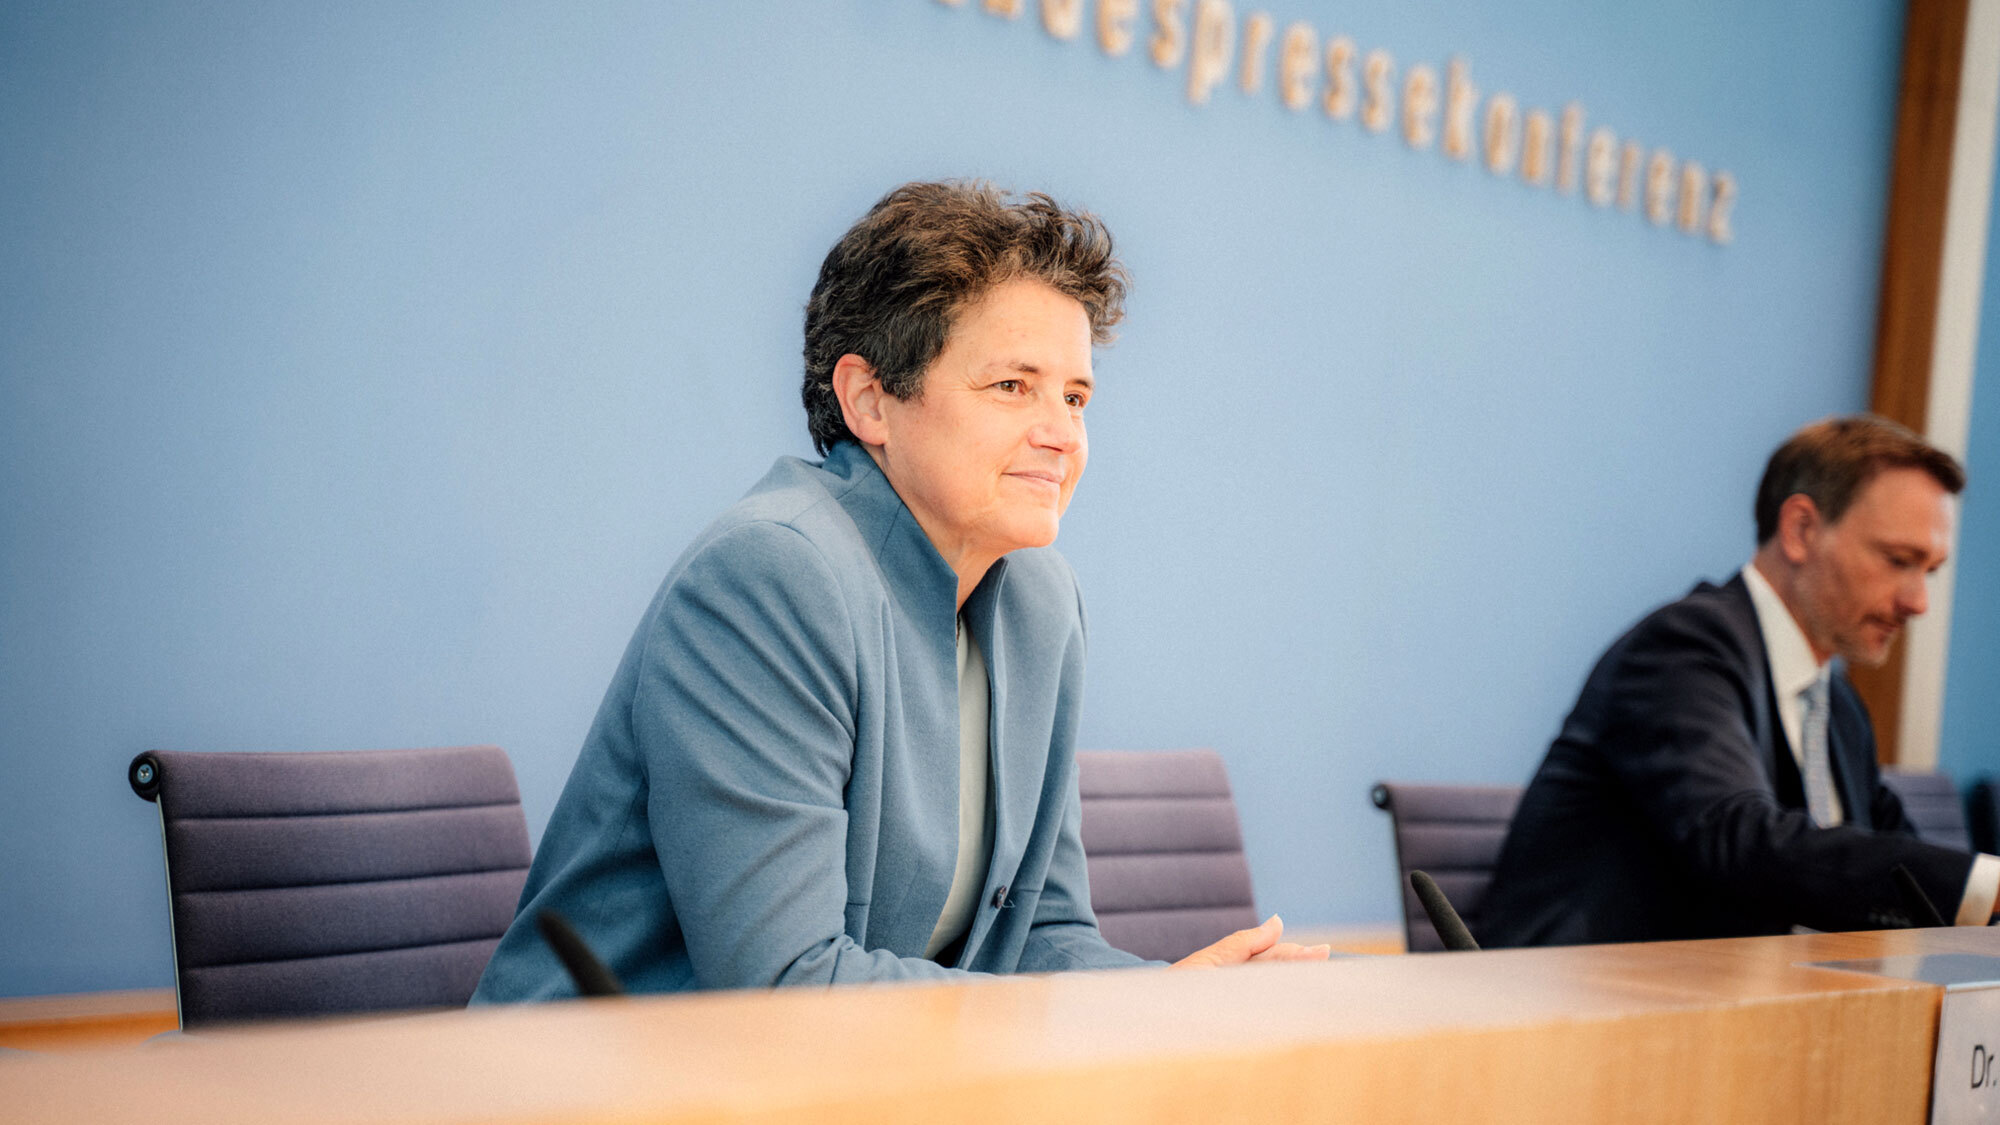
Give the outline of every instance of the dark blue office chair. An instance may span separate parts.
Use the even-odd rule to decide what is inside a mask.
[[[178,1004],[183,1029],[241,1020],[465,1005],[515,909],[532,855],[514,774],[505,753],[494,746],[435,749],[304,753],[201,753],[149,751],[133,759],[127,776],[137,794],[159,806],[167,869]]]
[[[1078,756],[1082,814],[1081,829],[1093,909],[1105,939],[1113,946],[1149,959],[1174,961],[1259,922],[1236,809],[1222,758],[1213,750],[1175,751],[1079,751]]]
[[[1966,820],[1971,844],[1975,850],[1989,854],[2000,854],[2000,788],[1990,776],[1980,776],[1968,787],[1965,798]]]
[[[1382,782],[1372,788],[1372,803],[1390,814],[1396,854],[1407,950],[1413,953],[1442,951],[1445,947],[1408,881],[1412,869],[1429,873],[1475,936],[1478,932],[1483,902],[1523,788],[1514,786],[1417,784]]]
[[[1881,772],[1882,783],[1898,796],[1920,839],[1962,850],[1972,851],[1972,841],[1964,805],[1954,781],[1946,774],[1885,768]]]

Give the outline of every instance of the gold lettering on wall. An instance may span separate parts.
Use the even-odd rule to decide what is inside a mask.
[[[1179,65],[1186,53],[1186,35],[1182,12],[1187,0],[1153,0],[1152,9],[1155,31],[1149,43],[1150,56],[1155,65],[1163,69],[1169,69]]]
[[[1649,148],[1603,125],[1587,131],[1584,105],[1571,100],[1556,114],[1545,108],[1523,110],[1513,94],[1497,90],[1483,97],[1466,58],[1451,55],[1440,72],[1428,62],[1411,63],[1398,80],[1398,64],[1387,48],[1360,49],[1346,34],[1323,37],[1309,20],[1293,20],[1279,36],[1273,15],[1256,9],[1239,16],[1232,0],[1097,0],[1093,25],[1097,47],[1106,58],[1122,58],[1136,45],[1142,13],[1148,17],[1147,54],[1154,67],[1167,71],[1186,65],[1184,95],[1191,106],[1203,107],[1231,83],[1245,97],[1262,93],[1275,46],[1277,101],[1294,114],[1315,103],[1331,122],[1355,121],[1367,133],[1384,133],[1396,124],[1406,145],[1464,163],[1476,155],[1492,175],[1562,196],[1580,196],[1594,209],[1641,213],[1649,224],[1725,246],[1734,240],[1733,215],[1740,189],[1733,173],[1678,159],[1666,147]],[[1071,42],[1080,36],[1089,0],[1039,0],[1042,29],[1053,39]],[[977,7],[998,20],[1017,21],[1028,0],[936,0],[945,8]]]
[[[1676,164],[1673,155],[1666,148],[1656,149],[1648,163],[1646,179],[1646,217],[1656,226],[1663,225],[1668,221],[1673,207],[1676,186],[1675,175]]]
[[[1351,39],[1342,36],[1328,42],[1325,55],[1328,78],[1327,90],[1323,102],[1324,113],[1330,118],[1341,121],[1347,120],[1353,115],[1358,98],[1353,63],[1357,48]]]
[[[1454,58],[1448,63],[1443,151],[1446,156],[1461,161],[1469,159],[1472,151],[1473,116],[1478,99],[1478,89],[1470,80],[1468,65],[1461,59]]]
[[[1557,174],[1557,191],[1566,194],[1575,191],[1578,182],[1579,162],[1578,158],[1585,112],[1580,104],[1572,102],[1563,111],[1559,129]]]
[[[1283,103],[1289,109],[1296,111],[1302,110],[1311,103],[1315,76],[1313,72],[1317,53],[1317,34],[1310,25],[1301,22],[1292,24],[1286,31],[1281,52],[1280,81]]]
[[[1712,195],[1706,234],[1710,240],[1720,245],[1726,245],[1732,241],[1731,214],[1737,195],[1736,178],[1729,172],[1719,171],[1712,177]]]
[[[1550,176],[1550,149],[1552,138],[1552,121],[1546,110],[1536,109],[1527,114],[1523,140],[1522,177],[1529,184],[1539,186],[1548,183]]]
[[[1677,225],[1683,233],[1694,234],[1701,232],[1703,215],[1708,195],[1708,176],[1702,165],[1693,161],[1688,161],[1681,168]]]
[[[1403,99],[1403,131],[1406,143],[1414,149],[1428,149],[1435,137],[1435,117],[1438,111],[1438,93],[1436,73],[1429,65],[1418,64],[1411,67],[1405,79]]]
[[[1365,96],[1361,110],[1360,121],[1363,127],[1371,132],[1381,132],[1389,126],[1394,114],[1393,82],[1395,70],[1394,58],[1385,50],[1377,49],[1369,53],[1363,64],[1363,84]]]
[[[1187,96],[1191,104],[1200,105],[1206,103],[1213,91],[1227,76],[1234,46],[1234,12],[1227,0],[1197,0],[1195,22],[1189,67]]]
[[[1484,125],[1483,146],[1486,168],[1493,174],[1503,176],[1511,172],[1518,158],[1519,150],[1518,109],[1515,100],[1510,94],[1500,93],[1489,98]]]
[[[1243,31],[1243,43],[1239,74],[1239,89],[1246,94],[1255,94],[1261,87],[1265,62],[1265,52],[1269,45],[1275,26],[1270,16],[1262,12],[1254,12],[1246,19]]]
[[[1042,22],[1045,31],[1053,37],[1065,41],[1075,39],[1082,25],[1083,0],[1042,0],[1041,9]]]
[[[1640,165],[1643,158],[1643,149],[1637,142],[1628,140],[1621,149],[1617,195],[1617,205],[1621,210],[1632,211],[1637,208]]]
[[[1609,207],[1615,200],[1618,166],[1616,135],[1609,129],[1600,127],[1592,133],[1586,153],[1586,196],[1591,205],[1600,208]]]
[[[1100,0],[1096,25],[1100,49],[1108,56],[1115,57],[1122,56],[1130,50],[1135,38],[1132,25],[1138,15],[1138,0]]]

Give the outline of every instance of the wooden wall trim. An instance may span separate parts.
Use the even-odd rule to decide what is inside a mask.
[[[1951,178],[1970,0],[1908,0],[1881,280],[1871,403],[1872,411],[1921,431],[1926,430]],[[1872,714],[1880,758],[1884,764],[1899,764],[1903,692],[1908,643],[1902,640],[1881,668],[1850,668],[1849,673]]]

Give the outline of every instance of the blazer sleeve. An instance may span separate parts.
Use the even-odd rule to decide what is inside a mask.
[[[1907,812],[1896,794],[1878,781],[1875,786],[1871,807],[1872,823],[1877,831],[1911,835],[1916,835],[1915,825],[1908,819]]]
[[[863,948],[846,934],[846,785],[852,761],[858,680],[854,627],[835,573],[810,540],[784,524],[752,523],[729,530],[697,552],[663,598],[651,623],[634,698],[632,724],[648,779],[648,811],[654,845],[696,979],[705,989],[968,976],[923,959]]]
[[[1080,840],[1080,799],[1072,776],[1068,800],[1047,879],[1036,905],[1035,917],[1021,955],[1019,971],[1032,972],[1124,968],[1145,965],[1164,965],[1113,947],[1103,938],[1090,905],[1085,859]]]
[[[1937,902],[1957,903],[1963,892],[1973,857],[1900,834],[1850,826],[1817,828],[1804,810],[1787,807],[1777,799],[1750,716],[1766,687],[1763,672],[1715,615],[1686,612],[1658,614],[1633,634],[1614,670],[1605,723],[1606,760],[1650,823],[1699,886],[1823,931],[1880,928],[1903,906],[1892,871],[1905,864]],[[1889,813],[1888,828],[1901,819],[1899,806]]]

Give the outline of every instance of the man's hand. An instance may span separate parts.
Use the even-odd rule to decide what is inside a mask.
[[[1307,947],[1280,941],[1283,929],[1281,917],[1274,915],[1257,927],[1238,931],[1203,949],[1175,963],[1172,968],[1207,968],[1236,965],[1252,961],[1324,961],[1330,956],[1330,946],[1324,944]]]

